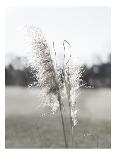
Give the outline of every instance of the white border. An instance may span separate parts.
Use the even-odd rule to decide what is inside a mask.
[[[5,0],[2,2],[2,6],[6,7],[15,6],[31,6],[29,7],[36,6],[86,6],[84,7],[91,6],[110,6],[111,4],[111,0],[77,0],[79,1],[75,0],[41,0],[43,1],[39,0],[27,0],[29,1],[25,0]]]
[[[116,132],[116,125],[113,124],[113,128],[112,130],[113,134],[112,139],[113,143],[112,145],[112,149],[100,149],[102,150],[96,149],[77,149],[73,150],[57,149],[52,150],[50,149],[43,150],[39,149],[5,149],[5,99],[4,101],[5,95],[5,89],[4,82],[5,84],[4,75],[5,61],[4,63],[5,57],[5,14],[6,8],[10,7],[21,6],[31,6],[29,7],[36,6],[74,6],[81,7],[79,6],[86,7],[97,7],[97,6],[101,7],[105,6],[112,7],[112,54],[112,63],[113,61],[112,72],[113,70],[115,74],[116,73],[115,69],[116,63],[115,65],[116,59],[115,61],[116,45],[116,9],[115,4],[116,4],[115,0],[114,1],[108,0],[69,0],[30,0],[2,0],[4,1],[0,2],[0,154],[9,154],[7,155],[13,154],[11,155],[17,154],[17,155],[22,153],[27,154],[34,154],[34,155],[39,153],[44,154],[58,154],[60,153],[65,154],[63,153],[71,154],[75,153],[76,154],[93,154],[91,155],[96,154],[102,155],[105,154],[105,155],[110,154],[116,154],[114,151],[116,141],[114,135]],[[114,104],[112,110],[112,119],[115,124],[116,124],[115,121],[116,118],[114,114],[116,113],[116,103],[114,102]],[[115,97],[116,87],[112,83],[112,88],[113,90],[112,95],[112,101],[116,101],[115,100],[113,97],[114,96]],[[112,82],[113,80],[115,85],[116,81],[116,77],[114,74],[112,77]]]

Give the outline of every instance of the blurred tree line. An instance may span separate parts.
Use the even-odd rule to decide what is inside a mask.
[[[83,73],[82,78],[81,78],[83,82],[86,86],[90,86],[96,88],[101,88],[99,87],[106,88],[110,88],[111,86],[111,55],[109,55],[107,62],[104,63],[102,62],[96,65],[89,67],[86,65],[83,66]],[[8,65],[5,68],[5,85],[8,86],[22,86],[26,87],[31,83],[37,80],[34,77],[30,67],[23,67],[22,69],[14,67],[13,63]],[[19,62],[20,60],[21,59],[17,58],[16,57],[15,62]],[[18,63],[18,66],[22,64]]]

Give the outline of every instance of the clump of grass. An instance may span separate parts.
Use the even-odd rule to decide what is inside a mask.
[[[65,122],[64,115],[64,106],[62,102],[61,91],[60,83],[59,79],[59,75],[57,67],[57,63],[53,63],[53,61],[51,55],[49,46],[40,29],[36,26],[32,26],[34,25],[26,27],[28,28],[27,30],[30,34],[31,32],[31,46],[33,58],[32,56],[31,61],[31,68],[37,71],[34,74],[34,75],[37,81],[36,86],[37,86],[43,90],[44,96],[52,98],[47,103],[51,108],[57,110],[58,106],[59,107],[61,116],[62,128],[64,137],[65,147],[67,148],[69,147],[67,139]],[[70,124],[71,134],[71,148],[73,145],[73,130],[74,124],[75,126],[77,122],[76,121],[77,112],[75,109],[75,104],[76,102],[75,97],[73,93],[76,93],[77,89],[78,87],[79,89],[79,79],[81,74],[75,70],[74,72],[74,66],[72,67],[70,63],[71,55],[70,53],[70,56],[67,62],[65,61],[66,55],[65,53],[64,58],[64,63],[63,67],[64,75],[64,89],[66,90],[66,94],[68,103],[69,113]],[[66,43],[71,47],[70,45],[65,39],[63,43],[64,49],[64,53],[65,51],[65,43]],[[53,42],[53,46],[54,50],[55,51],[54,44]],[[77,86],[73,86],[76,84],[77,84]],[[51,100],[54,98],[55,98],[55,100]],[[56,52],[55,52],[55,56],[56,56]],[[77,77],[76,75],[75,73],[77,73]]]
[[[66,59],[66,52],[65,43],[68,44],[69,48],[70,48],[69,55],[68,59],[66,60],[64,60],[64,80],[65,86],[67,97],[69,113],[70,124],[71,136],[71,147],[73,147],[74,143],[73,145],[74,140],[73,135],[73,129],[74,127],[77,123],[77,113],[78,111],[76,105],[78,92],[80,85],[80,80],[81,82],[80,76],[81,78],[82,74],[80,67],[75,66],[75,64],[71,64],[71,46],[65,39],[63,42],[64,51],[65,51],[64,59]]]
[[[32,26],[28,28],[28,31],[31,32],[32,36],[32,50],[34,58],[31,64],[31,67],[36,70],[35,77],[36,78],[38,82],[38,86],[42,89],[44,89],[48,90],[43,92],[48,94],[46,95],[49,95],[54,94],[57,98],[57,102],[58,100],[61,115],[61,119],[63,130],[64,139],[66,148],[68,147],[68,146],[66,138],[65,128],[63,114],[63,108],[61,98],[60,90],[58,81],[57,77],[57,73],[56,73],[54,68],[52,59],[50,54],[50,50],[48,45],[43,35],[37,27],[33,26]],[[54,105],[52,105],[52,108],[54,108]]]

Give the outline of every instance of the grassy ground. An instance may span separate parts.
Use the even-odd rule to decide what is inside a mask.
[[[38,91],[28,91],[25,89],[13,89],[9,88],[11,89],[6,89],[6,140],[5,145],[6,143],[6,148],[41,148],[41,144],[43,148],[65,148],[60,117],[58,112],[54,115],[49,114],[43,117],[42,118],[40,114],[39,109],[35,111],[36,103],[37,101],[36,96],[38,95]],[[73,148],[111,148],[111,132],[110,109],[110,90],[82,90],[82,94],[81,94],[79,99],[79,103],[80,112],[78,120],[79,121],[78,125],[74,129],[74,143]],[[69,130],[69,124],[70,123],[66,122],[67,129],[66,130],[68,140],[70,143]]]
[[[43,120],[39,120],[39,118],[29,117],[20,117],[22,116],[13,118],[15,117],[6,118],[6,148],[41,148],[41,142],[43,148],[65,148],[64,143],[61,125],[58,118],[50,118],[52,119],[47,118],[43,118]],[[85,120],[79,120],[79,125],[75,127],[74,132],[74,148],[110,148],[110,121],[106,121],[96,122],[94,123],[84,119]],[[41,137],[38,135],[41,134]],[[68,135],[68,130],[67,133]]]

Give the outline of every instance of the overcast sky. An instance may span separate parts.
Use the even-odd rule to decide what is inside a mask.
[[[111,51],[110,50],[110,8],[104,7],[72,7],[68,8],[64,7],[46,7],[42,8],[38,7],[19,7],[17,8],[9,8],[7,9],[6,20],[6,57],[7,57],[13,53],[16,55],[22,56],[26,56],[26,53],[24,47],[23,33],[21,33],[18,29],[19,27],[24,25],[27,24],[37,24],[42,30],[50,46],[52,46],[52,42],[54,41],[56,46],[55,47],[60,59],[61,59],[63,52],[63,50],[62,43],[64,39],[68,41],[71,44],[72,48],[72,53],[74,57],[78,57],[78,59],[83,63],[93,64],[96,60],[95,56],[98,56],[105,60],[108,55]]]

